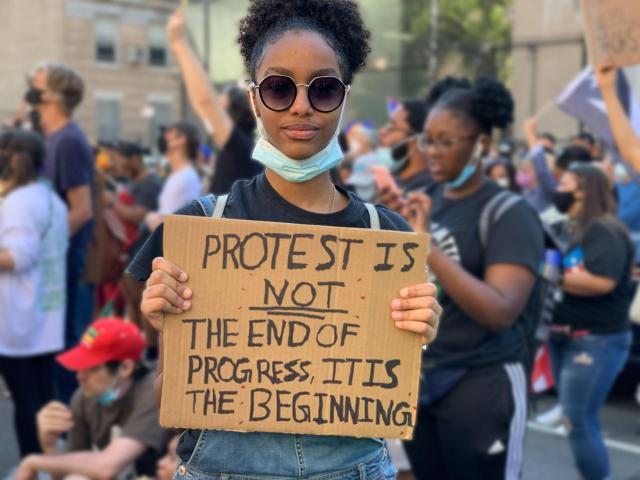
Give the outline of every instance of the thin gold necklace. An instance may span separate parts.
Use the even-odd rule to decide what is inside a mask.
[[[334,185],[332,200],[331,202],[330,209],[329,213],[333,213],[334,204],[336,196],[337,189],[336,189]]]

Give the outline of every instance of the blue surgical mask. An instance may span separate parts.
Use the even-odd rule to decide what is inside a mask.
[[[456,189],[461,187],[467,183],[473,176],[476,172],[477,168],[481,161],[482,155],[482,145],[478,139],[473,155],[469,162],[464,168],[455,180],[446,183],[447,186],[452,189]]]
[[[256,115],[257,124],[260,137],[257,142],[253,151],[252,158],[271,170],[289,182],[300,183],[308,181],[337,166],[343,158],[343,153],[339,144],[338,136],[346,103],[346,98],[341,107],[340,116],[335,133],[325,148],[309,158],[302,160],[294,160],[285,155],[269,142],[261,119]]]
[[[119,398],[120,388],[111,388],[96,397],[96,401],[103,406],[107,406],[111,404]]]

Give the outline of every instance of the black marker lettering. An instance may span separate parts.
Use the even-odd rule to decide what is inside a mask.
[[[266,237],[259,233],[252,233],[243,239],[240,252],[240,261],[243,268],[250,271],[259,268],[267,260],[268,254],[268,245]],[[252,254],[257,251],[259,247],[262,251],[258,261],[254,264],[249,264],[246,260],[245,253],[249,252]],[[253,237],[261,240],[259,246],[249,247],[249,242]]]
[[[287,266],[289,270],[299,270],[303,269],[307,267],[307,263],[297,263],[294,261],[294,257],[306,255],[306,251],[295,251],[297,240],[305,238],[309,239],[313,239],[314,236],[311,234],[293,234],[289,248]]]
[[[325,271],[330,269],[334,266],[336,259],[335,253],[328,245],[329,242],[337,243],[337,237],[334,235],[322,235],[320,241],[322,246],[329,257],[329,261],[325,263],[321,263],[316,266],[316,271]]]
[[[342,268],[344,270],[346,270],[349,264],[351,249],[351,244],[363,244],[365,240],[359,239],[340,239],[339,241],[346,244],[343,257]]]
[[[413,267],[415,263],[415,259],[410,252],[415,249],[420,245],[416,243],[408,242],[403,244],[403,251],[406,255],[409,262],[401,268],[401,272],[406,272],[410,271]]]
[[[221,245],[220,238],[216,235],[207,235],[205,241],[205,247],[204,254],[202,262],[202,268],[206,269],[208,265],[208,258],[216,254],[220,251]],[[215,246],[212,250],[210,243],[215,241]]]
[[[374,266],[374,271],[378,272],[383,271],[389,271],[393,269],[394,265],[389,263],[390,250],[398,245],[395,243],[378,243],[376,246],[379,248],[385,248],[385,253],[384,262],[378,264]]]

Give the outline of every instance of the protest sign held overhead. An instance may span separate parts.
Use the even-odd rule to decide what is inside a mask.
[[[410,233],[175,216],[166,219],[164,238],[165,257],[190,274],[188,283],[194,294],[192,310],[182,315],[166,315],[164,322],[164,376],[160,422],[166,427],[218,429],[367,437],[411,438],[415,424],[421,351],[419,336],[397,329],[390,317],[390,304],[402,288],[424,282],[428,236]]]
[[[585,33],[592,64],[598,66],[605,58],[609,58],[616,66],[621,67],[640,64],[640,2],[627,0],[582,0],[585,22]]]

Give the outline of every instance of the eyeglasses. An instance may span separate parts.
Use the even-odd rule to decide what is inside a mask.
[[[474,136],[456,137],[449,138],[445,139],[433,139],[429,138],[424,135],[420,135],[418,138],[417,145],[420,151],[426,152],[429,148],[433,147],[436,151],[441,152],[445,152],[451,149],[457,145],[464,142],[475,138]]]
[[[279,112],[286,110],[292,106],[297,96],[299,86],[306,86],[309,102],[314,109],[323,113],[330,113],[341,106],[350,87],[344,84],[339,78],[330,76],[322,76],[314,78],[309,84],[298,84],[290,77],[282,75],[268,75],[258,85],[251,81],[250,88],[256,88],[264,105],[271,110]]]

